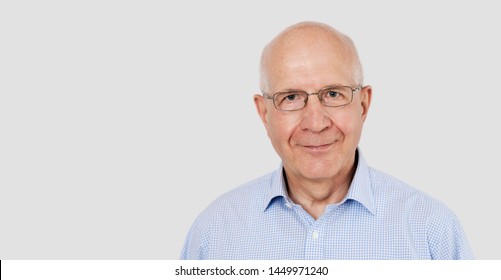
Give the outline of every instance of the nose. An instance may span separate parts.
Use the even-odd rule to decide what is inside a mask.
[[[314,96],[310,95],[307,102],[305,107],[303,108],[301,124],[301,128],[304,130],[308,130],[312,132],[317,133],[321,132],[330,127],[332,124],[331,120],[327,114],[326,107],[322,105],[318,97],[318,95]]]

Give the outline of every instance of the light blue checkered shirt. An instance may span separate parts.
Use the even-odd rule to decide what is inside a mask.
[[[181,259],[472,259],[473,255],[459,221],[452,211],[443,204],[420,191],[388,175],[369,167],[359,152],[357,169],[346,197],[342,202],[327,206],[324,213],[319,219],[315,220],[299,205],[292,202],[287,193],[282,167],[275,171],[225,194],[215,201],[197,218],[189,232],[181,255]]]

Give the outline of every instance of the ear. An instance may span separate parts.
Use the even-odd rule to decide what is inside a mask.
[[[360,90],[361,103],[362,107],[362,119],[364,122],[366,118],[368,113],[371,102],[372,96],[372,87],[369,85],[365,86]]]
[[[266,128],[267,126],[267,122],[266,118],[267,112],[266,100],[265,99],[262,95],[256,94],[255,94],[253,98],[256,109],[258,114],[262,121],[265,126]]]

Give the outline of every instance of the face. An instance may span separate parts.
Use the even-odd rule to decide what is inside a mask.
[[[254,95],[254,102],[274,148],[281,158],[288,176],[311,181],[331,180],[341,175],[349,173],[353,166],[355,151],[359,142],[363,123],[367,115],[371,97],[371,88],[367,86],[361,90],[355,92],[351,103],[343,107],[326,107],[322,105],[316,95],[310,96],[306,105],[302,110],[287,112],[276,110],[271,99],[266,99],[259,95]],[[314,47],[293,47],[289,45],[274,52],[281,54],[272,56],[266,65],[267,81],[267,93],[271,95],[276,92],[291,90],[301,90],[311,93],[330,85],[342,85],[354,88],[359,86],[354,79],[351,69],[352,62],[349,57],[333,49],[332,45],[313,44]]]

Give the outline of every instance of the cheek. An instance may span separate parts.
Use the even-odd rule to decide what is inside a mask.
[[[293,133],[298,124],[298,120],[293,116],[270,116],[267,120],[268,125],[267,130],[268,135],[273,144],[276,148],[280,148],[276,145],[282,146],[287,144]]]
[[[334,123],[338,130],[341,131],[346,139],[351,142],[358,142],[362,126],[362,122],[361,115],[355,110],[348,110],[340,114],[334,118]]]

